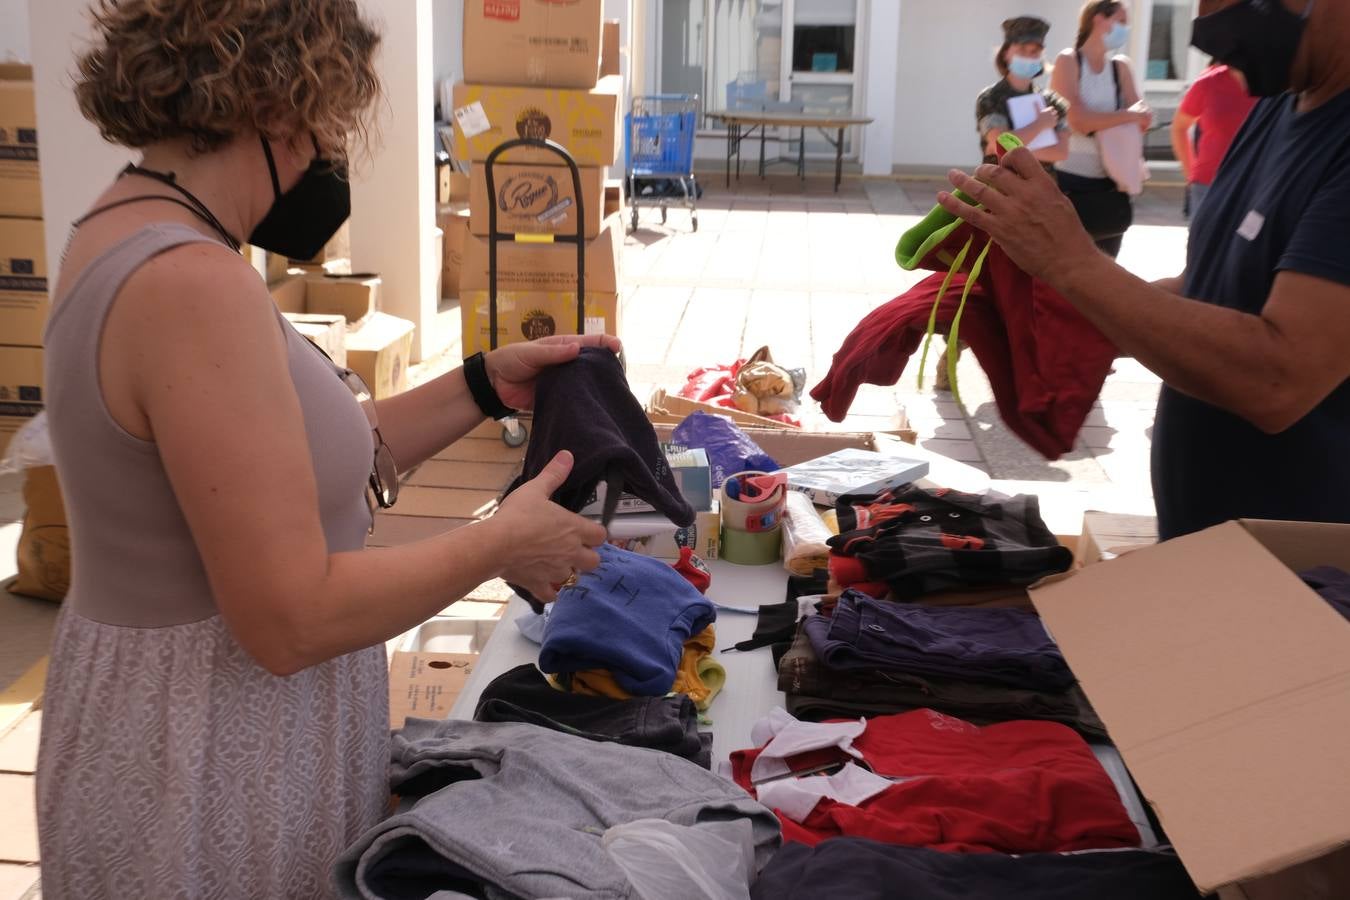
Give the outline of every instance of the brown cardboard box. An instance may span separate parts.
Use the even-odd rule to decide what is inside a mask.
[[[394,729],[403,728],[408,717],[435,718],[446,718],[478,660],[478,653],[440,653],[420,651],[396,651],[390,659],[389,688],[390,727]]]
[[[408,367],[411,355],[414,323],[383,313],[377,312],[370,315],[359,329],[347,333],[347,366],[362,377],[377,400],[402,392],[407,388]]]
[[[454,86],[455,155],[457,159],[481,162],[501,143],[519,137],[546,138],[556,141],[566,148],[579,166],[609,166],[616,161],[622,143],[620,98],[622,94],[622,80],[617,76],[607,76],[591,90],[535,87],[509,87],[462,83]],[[511,154],[514,162],[557,164],[558,156],[539,150],[524,150]]]
[[[603,215],[606,219],[615,214],[622,216],[624,209],[623,200],[624,188],[622,179],[606,179],[603,189]]]
[[[285,314],[306,314],[308,276],[301,274],[294,274],[269,285],[269,291],[274,301],[280,311]]]
[[[442,267],[442,297],[460,297],[460,275],[463,263],[465,240],[469,232],[469,211],[463,204],[454,204],[439,208],[437,216],[437,224],[444,232]]]
[[[339,366],[345,367],[347,354],[345,344],[347,329],[346,319],[339,315],[292,313],[285,313],[285,317],[300,334],[320,348]]]
[[[325,275],[308,279],[305,311],[311,314],[339,315],[345,317],[350,328],[357,328],[365,319],[379,308],[380,276],[368,273],[346,276]]]
[[[575,292],[577,283],[577,253],[574,243],[526,243],[501,241],[497,249],[499,291]],[[587,294],[617,293],[619,286],[620,260],[624,234],[622,222],[615,216],[603,223],[598,237],[587,243],[585,250],[585,290]],[[466,239],[460,283],[463,292],[489,289],[487,238],[470,234]]]
[[[450,184],[449,203],[467,203],[469,199],[470,185],[470,176],[462,173],[452,166],[450,176]]]
[[[559,87],[590,88],[597,82],[601,58],[602,0],[464,0],[463,64],[466,81],[490,84],[515,85],[546,85]]]
[[[485,166],[475,166],[472,172],[470,193],[471,233],[483,236],[489,234],[490,207],[495,203],[498,211],[497,231],[510,233],[574,235],[577,227],[577,201],[570,171],[565,166],[511,165],[494,165],[495,197],[488,193]],[[588,241],[598,236],[604,211],[604,170],[600,168],[581,168],[579,172],[581,187],[581,203],[584,213],[583,234]]]
[[[1102,512],[1088,509],[1084,514],[1084,521],[1079,549],[1079,562],[1086,565],[1115,558],[1120,555],[1158,542],[1157,522],[1156,517]]]
[[[54,465],[27,468],[23,492],[25,512],[17,550],[17,578],[8,588],[12,593],[57,602],[61,601],[69,589],[71,565],[69,533],[61,492]]]
[[[0,345],[0,415],[26,415],[30,409],[35,411],[43,402],[44,373],[43,368],[43,351],[40,347],[10,346]]]
[[[600,67],[600,77],[621,74],[621,29],[619,20],[604,20],[602,31],[602,49]]]
[[[437,186],[436,201],[438,205],[451,202],[451,178],[452,166],[446,162],[436,165],[436,182]]]
[[[498,291],[497,345],[501,346],[558,334],[577,334],[575,291]],[[466,355],[491,349],[490,338],[489,295],[487,290],[462,288],[460,300],[463,351]],[[613,291],[589,291],[585,295],[583,334],[600,333],[617,335],[620,328],[618,294]]]
[[[43,214],[40,181],[35,98],[31,66],[4,64],[0,66],[0,215],[34,218],[41,218]]]
[[[434,259],[441,261],[442,265],[438,268],[436,281],[435,296],[439,300],[445,297],[444,290],[445,230],[437,225],[434,229]]]
[[[38,346],[43,343],[43,332],[49,308],[44,222],[40,219],[0,218],[0,343]]]
[[[1031,590],[1032,599],[1199,889],[1205,893],[1224,887],[1230,897],[1339,898],[1350,896],[1347,849],[1350,838],[1350,780],[1346,773],[1346,748],[1350,746],[1350,628],[1334,609],[1304,585],[1294,573],[1321,564],[1350,569],[1350,525],[1239,521],[1159,544],[1049,580]]]

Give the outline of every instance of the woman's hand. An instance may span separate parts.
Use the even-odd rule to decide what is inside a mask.
[[[985,164],[978,167],[972,176],[955,169],[949,171],[949,181],[984,207],[979,208],[966,203],[947,192],[938,192],[938,202],[943,208],[989,234],[1024,272],[1053,283],[1054,275],[1084,259],[1092,259],[1098,252],[1091,238],[1082,226],[1072,205],[1029,150],[1018,148],[1005,156],[999,165]]]
[[[534,409],[535,380],[543,370],[575,359],[583,346],[603,347],[617,354],[621,349],[621,343],[617,337],[606,335],[556,335],[536,340],[512,344],[490,352],[485,356],[486,370],[492,384],[504,404],[515,409]]]
[[[527,589],[539,600],[547,602],[557,598],[556,586],[566,581],[576,572],[590,571],[599,565],[600,559],[595,549],[607,539],[606,529],[598,523],[570,512],[553,503],[549,498],[565,481],[572,468],[573,456],[562,450],[539,475],[507,496],[495,514],[483,524],[496,531],[495,550],[500,554],[503,579]]]

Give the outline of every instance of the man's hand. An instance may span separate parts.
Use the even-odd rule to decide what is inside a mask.
[[[948,173],[950,182],[984,207],[971,206],[947,192],[938,193],[938,201],[943,208],[989,234],[1021,269],[1034,276],[1053,283],[1059,275],[1086,260],[1094,260],[1099,252],[1082,226],[1072,205],[1029,150],[1020,147],[1008,153],[999,165],[983,164],[975,170],[974,177],[955,169]]]

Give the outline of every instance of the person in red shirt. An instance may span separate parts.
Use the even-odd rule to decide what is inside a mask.
[[[1241,72],[1226,65],[1211,65],[1187,90],[1172,122],[1170,131],[1172,146],[1187,184],[1189,215],[1194,217],[1208,192],[1223,159],[1238,130],[1258,100],[1248,93],[1246,81]],[[1196,127],[1193,141],[1191,137],[1192,126]]]

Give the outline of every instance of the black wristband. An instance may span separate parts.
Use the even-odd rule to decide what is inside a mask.
[[[484,354],[480,351],[465,359],[463,369],[466,383],[477,406],[489,418],[498,420],[514,416],[517,411],[505,405],[493,386],[487,374]]]

